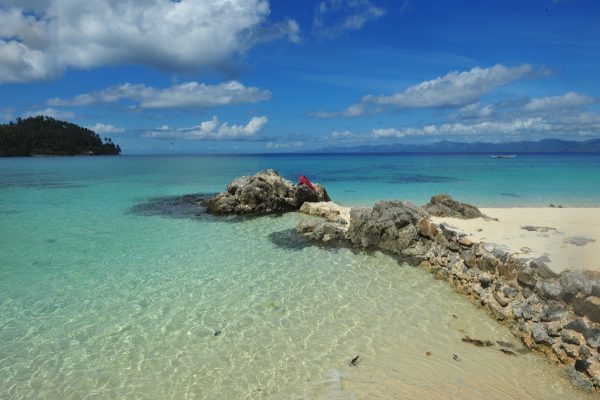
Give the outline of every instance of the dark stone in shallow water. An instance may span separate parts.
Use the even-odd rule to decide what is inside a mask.
[[[128,211],[129,213],[140,216],[159,216],[171,218],[182,218],[199,219],[207,217],[205,209],[200,203],[214,194],[188,194],[190,195],[172,196],[152,197],[143,202],[134,205]]]
[[[294,229],[287,229],[285,230],[273,232],[268,235],[269,240],[274,244],[279,247],[288,250],[294,251],[298,251],[303,249],[307,247],[313,246],[313,243],[308,239],[301,235],[298,235]]]

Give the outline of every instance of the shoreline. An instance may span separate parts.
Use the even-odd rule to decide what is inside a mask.
[[[545,353],[550,363],[561,366],[569,376],[575,387],[591,391],[600,391],[600,262],[594,262],[597,248],[600,244],[600,230],[596,229],[600,215],[600,208],[516,207],[480,209],[486,217],[469,218],[441,217],[420,214],[422,209],[406,202],[378,202],[372,208],[358,207],[343,207],[332,202],[315,204],[305,203],[300,212],[324,218],[325,222],[305,221],[296,226],[297,234],[326,246],[348,245],[363,250],[380,250],[396,258],[425,269],[452,284],[456,291],[467,296],[477,305],[487,309],[492,317],[510,328],[511,332],[529,348]],[[570,268],[569,257],[559,257],[564,251],[553,246],[567,238],[583,226],[587,226],[585,242],[568,243],[576,258],[589,251],[586,264],[577,269]],[[412,219],[398,230],[398,221],[408,217]],[[564,216],[577,217],[574,223]],[[538,225],[527,225],[532,221],[539,221]],[[520,252],[512,252],[518,244]],[[327,212],[327,205],[331,204],[331,212]],[[342,214],[340,208],[347,211]]]

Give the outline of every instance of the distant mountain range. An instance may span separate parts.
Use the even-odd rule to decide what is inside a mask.
[[[495,153],[501,154],[504,153],[600,153],[600,139],[595,139],[584,141],[569,141],[557,139],[545,139],[540,141],[522,141],[502,143],[490,143],[478,142],[466,143],[445,141],[429,144],[406,144],[378,145],[364,145],[348,147],[334,147],[324,148],[317,151],[323,153]]]

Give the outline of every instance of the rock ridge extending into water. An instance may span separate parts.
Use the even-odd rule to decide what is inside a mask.
[[[324,218],[300,222],[295,229],[296,234],[311,241],[329,246],[349,246],[366,251],[379,250],[427,270],[453,284],[456,289],[487,309],[494,318],[508,325],[512,331],[528,348],[543,351],[552,363],[564,366],[576,385],[591,390],[600,390],[600,271],[564,271],[558,274],[551,270],[542,259],[527,259],[492,244],[483,242],[475,243],[465,234],[443,223],[435,225],[429,216],[444,216],[470,219],[484,216],[477,207],[456,201],[447,195],[436,195],[423,208],[404,201],[379,201],[371,208],[346,208],[333,203],[322,186],[315,185],[315,191],[304,185],[297,186],[281,177],[274,170],[264,170],[253,176],[237,178],[227,186],[227,191],[203,202],[208,212],[219,215],[236,214],[251,214],[258,215],[296,210]]]
[[[342,244],[365,250],[380,250],[412,264],[418,265],[453,284],[459,292],[469,296],[478,304],[488,309],[494,318],[508,325],[513,333],[529,348],[543,351],[552,363],[564,366],[576,385],[591,390],[600,390],[600,273],[596,271],[565,271],[557,275],[540,259],[524,259],[501,248],[484,242],[475,243],[465,235],[444,224],[433,224],[429,218],[433,203],[436,215],[471,218],[483,215],[476,207],[457,202],[445,195],[437,195],[427,206],[419,207],[405,201],[379,201],[371,208],[352,208],[347,226],[335,221],[307,221],[299,223],[296,229],[297,234],[316,242],[329,245]],[[438,207],[441,198],[444,207]]]

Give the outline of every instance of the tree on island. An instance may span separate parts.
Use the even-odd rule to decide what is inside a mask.
[[[16,123],[11,121],[7,124],[0,124],[0,156],[20,156],[53,155],[63,156],[74,155],[118,155],[122,151],[109,137],[102,140],[100,136],[93,131],[68,122],[58,120],[45,116],[37,116],[23,119],[17,118]]]

